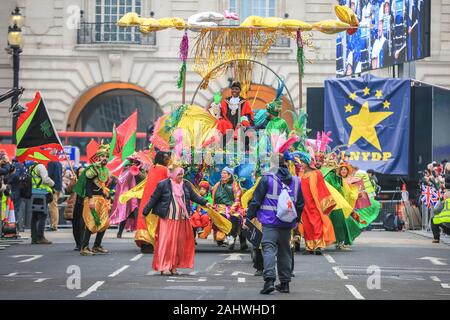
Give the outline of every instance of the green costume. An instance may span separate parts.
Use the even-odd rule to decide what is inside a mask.
[[[278,117],[278,116],[269,121],[266,127],[266,131],[269,135],[269,137],[272,132],[274,132],[280,135],[284,133],[289,134],[290,129],[287,123],[284,119]]]
[[[351,245],[356,238],[360,235],[361,231],[357,222],[350,216],[346,220],[342,209],[337,210],[333,210],[329,215],[329,217],[332,222],[336,238],[336,244],[340,244]],[[322,167],[321,171],[324,177],[325,181],[335,188],[339,193],[345,197],[343,190],[343,183],[342,178],[337,175],[335,170],[330,168]]]
[[[86,179],[89,178],[91,179],[95,177],[102,183],[106,184],[108,180],[109,174],[107,167],[103,166],[99,163],[95,163],[88,166],[81,174],[73,190],[81,197],[84,198],[86,197]]]

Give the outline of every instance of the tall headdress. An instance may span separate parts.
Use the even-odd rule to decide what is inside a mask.
[[[277,92],[275,99],[273,101],[266,105],[266,110],[272,115],[276,117],[278,116],[282,109],[282,100],[281,100],[283,89],[284,91],[285,84],[284,80],[280,81],[279,80]]]

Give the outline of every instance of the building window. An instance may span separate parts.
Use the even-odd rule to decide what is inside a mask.
[[[245,20],[249,16],[253,15],[265,17],[271,17],[276,16],[276,0],[229,0],[229,10],[232,12],[236,12],[239,14],[241,22]]]
[[[134,28],[119,28],[116,24],[119,19],[125,14],[129,12],[135,12],[140,15],[141,13],[141,0],[96,0],[95,7],[95,32],[95,41],[100,42],[140,42],[141,33]]]
[[[130,89],[114,89],[98,95],[88,102],[81,112],[75,123],[75,131],[94,132],[109,132],[114,124],[118,125],[122,122],[137,109],[138,111],[138,123],[137,132],[146,132],[148,125],[155,122],[163,113],[159,105],[155,99],[141,92]],[[139,145],[136,149],[144,149],[147,145]],[[83,146],[79,145],[80,149],[84,150]]]
[[[234,21],[232,20],[228,23],[231,25],[237,25],[242,22],[248,17],[253,15],[257,16],[266,17],[277,17],[277,0],[229,0],[229,11],[238,13],[241,21]],[[280,37],[274,44],[275,47],[282,47],[286,48],[290,47],[290,39],[285,37]]]

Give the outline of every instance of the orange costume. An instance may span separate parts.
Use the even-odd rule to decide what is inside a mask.
[[[314,251],[318,249],[323,249],[336,241],[333,226],[328,214],[332,211],[336,204],[326,186],[322,173],[318,170],[314,170],[301,174],[301,186],[305,203],[302,215],[302,227],[305,240],[306,246],[306,250],[310,251]]]
[[[135,236],[135,242],[138,247],[141,247],[142,244],[153,244],[154,240],[150,234],[149,235],[146,219],[143,215],[143,210],[145,206],[149,201],[151,196],[156,188],[157,184],[161,181],[168,178],[169,176],[167,167],[157,164],[149,169],[147,176],[147,180],[144,189],[143,195],[140,204],[138,213],[137,224],[137,228]],[[154,217],[149,218],[156,218],[156,216],[152,216]]]

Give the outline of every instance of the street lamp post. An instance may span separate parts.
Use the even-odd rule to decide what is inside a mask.
[[[14,111],[18,102],[19,96],[19,80],[20,58],[20,54],[22,51],[21,47],[23,46],[22,32],[21,28],[23,24],[23,17],[20,12],[20,10],[17,6],[11,14],[11,18],[10,25],[8,29],[8,39],[9,53],[12,54],[13,62],[13,86],[14,94],[11,101],[11,110],[13,110],[12,117],[12,143],[16,145],[16,133],[17,119],[19,115],[18,113]]]

